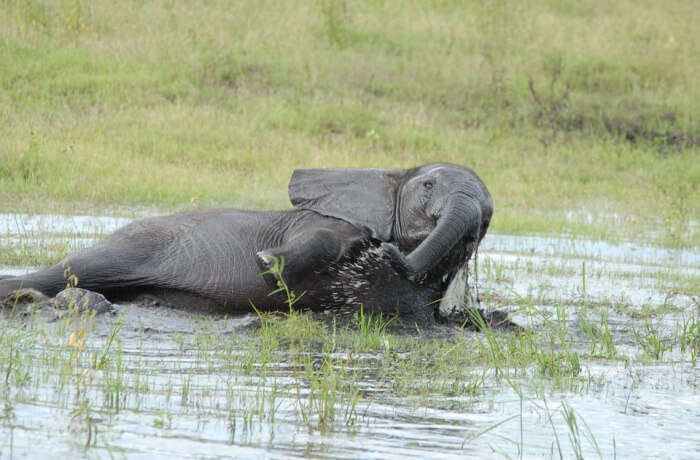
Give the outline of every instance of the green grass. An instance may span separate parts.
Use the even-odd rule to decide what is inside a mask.
[[[405,332],[407,326],[386,317],[365,315],[363,311],[345,321],[303,312],[285,305],[281,314],[259,313],[259,327],[226,333],[227,318],[192,315],[187,332],[152,331],[150,337],[123,318],[106,319],[72,309],[56,322],[44,322],[37,314],[26,317],[15,311],[0,315],[0,401],[5,412],[3,422],[11,427],[14,408],[37,404],[49,405],[56,412],[67,413],[72,442],[97,454],[107,447],[105,433],[118,438],[119,424],[136,416],[144,428],[157,430],[166,439],[194,418],[228,425],[232,443],[260,446],[260,438],[252,442],[245,437],[292,424],[313,436],[358,435],[387,419],[373,405],[446,411],[493,403],[494,393],[520,402],[521,436],[500,447],[509,455],[533,448],[521,433],[525,407],[540,407],[552,426],[552,443],[562,459],[566,447],[555,426],[569,429],[569,444],[576,456],[588,447],[600,453],[598,442],[582,414],[561,399],[596,392],[616,391],[634,384],[630,378],[604,375],[622,366],[695,365],[699,350],[698,315],[694,310],[682,315],[664,305],[657,308],[652,319],[626,316],[624,329],[610,327],[608,312],[615,306],[609,301],[591,317],[590,304],[582,305],[577,296],[552,308],[535,306],[535,298],[519,298],[521,331],[508,333],[487,329],[480,333],[457,332],[432,338]],[[473,431],[465,445],[519,416],[499,413],[503,421]],[[497,267],[482,265],[482,277],[499,278]],[[661,377],[677,384],[687,376],[681,372]],[[550,411],[545,398],[561,400],[561,409]],[[589,283],[595,283],[595,272],[588,269]],[[659,272],[666,283],[678,282]]]
[[[474,167],[488,185],[497,203],[492,229],[503,232],[565,232],[596,237],[653,239],[666,245],[698,245],[700,113],[700,39],[695,31],[700,15],[693,1],[645,2],[556,2],[537,0],[514,4],[490,2],[426,2],[409,7],[397,1],[365,3],[341,0],[265,2],[141,2],[0,0],[0,199],[0,211],[118,212],[125,206],[143,206],[163,211],[188,207],[227,205],[260,208],[287,208],[286,183],[294,168],[348,166],[406,167],[430,161],[450,161]],[[592,213],[597,219],[566,218],[568,209]],[[610,214],[625,224],[598,221]]]

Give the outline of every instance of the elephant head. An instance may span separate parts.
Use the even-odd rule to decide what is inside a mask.
[[[373,237],[381,241],[397,268],[412,279],[420,279],[447,258],[453,259],[456,252],[460,253],[458,258],[467,259],[486,233],[493,211],[493,202],[485,185],[472,170],[458,165],[446,163],[433,163],[412,169],[301,169],[294,172],[289,185],[289,196],[294,207],[313,210],[324,215],[335,217],[369,229]],[[464,263],[456,260],[451,265]]]

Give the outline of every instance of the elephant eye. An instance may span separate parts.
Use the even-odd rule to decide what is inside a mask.
[[[423,184],[424,188],[427,190],[431,190],[433,188],[433,184],[432,181],[425,181]]]

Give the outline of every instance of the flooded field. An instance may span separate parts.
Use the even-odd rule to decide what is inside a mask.
[[[700,351],[700,251],[554,237],[488,234],[483,243],[473,279],[484,307],[509,311],[524,333],[468,332],[449,327],[428,331],[389,319],[364,316],[335,321],[330,315],[288,314],[273,316],[204,316],[155,307],[119,304],[117,315],[93,316],[69,311],[59,317],[42,312],[6,311],[0,319],[0,457],[259,458],[317,457],[324,458],[481,458],[485,457],[624,458],[697,458],[700,454],[700,370],[696,361]],[[0,215],[0,275],[17,275],[84,245],[129,221],[115,218],[12,215]]]

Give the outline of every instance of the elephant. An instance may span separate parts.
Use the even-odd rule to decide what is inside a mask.
[[[201,311],[230,313],[287,308],[290,298],[280,286],[295,294],[299,305],[314,310],[353,312],[362,305],[366,312],[396,313],[422,322],[436,318],[436,306],[459,271],[465,272],[468,261],[487,232],[493,211],[493,201],[484,183],[472,169],[449,163],[432,163],[410,169],[298,169],[293,172],[288,189],[293,209],[276,211],[226,209],[198,210],[134,221],[89,247],[72,254],[58,264],[26,275],[0,279],[0,299],[12,299],[13,293],[29,289],[52,298],[69,284],[104,295],[111,302],[149,299],[179,308]]]

